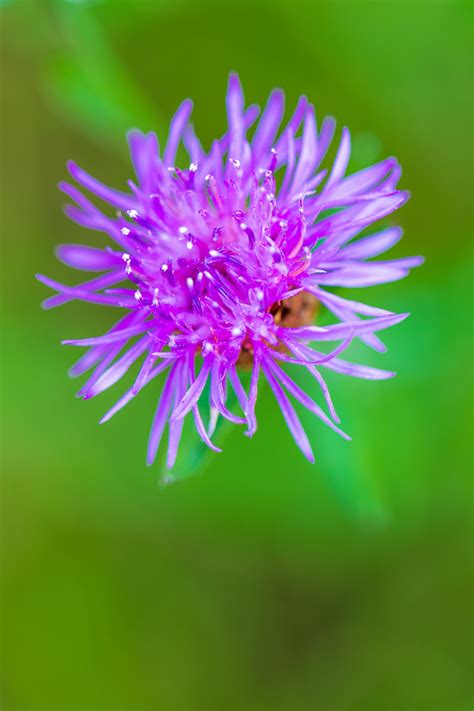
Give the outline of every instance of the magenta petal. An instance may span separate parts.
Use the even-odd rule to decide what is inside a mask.
[[[316,122],[314,111],[314,107],[310,105],[307,110],[304,123],[302,147],[291,187],[291,193],[293,196],[303,191],[305,183],[317,166],[317,145]]]
[[[192,409],[196,428],[199,435],[203,442],[213,451],[219,454],[222,450],[214,445],[210,439],[205,429],[197,404]]]
[[[123,279],[123,268],[118,271],[111,272],[68,289],[68,294],[64,293],[64,287],[60,288],[63,293],[45,299],[42,303],[43,309],[50,309],[67,303],[77,298],[77,290],[83,293],[99,291],[121,282]]]
[[[122,265],[122,259],[121,254],[82,245],[70,244],[60,245],[56,248],[56,255],[62,262],[76,269],[87,271],[104,271]]]
[[[193,108],[192,101],[188,99],[181,104],[171,122],[167,145],[165,148],[163,158],[163,163],[167,166],[173,166],[175,159],[178,146]]]
[[[131,387],[100,420],[101,425],[110,419],[135,397],[136,393]],[[151,371],[143,385],[147,384],[165,370],[169,367],[170,363],[162,362],[155,369]]]
[[[86,346],[105,345],[122,340],[127,340],[132,337],[142,333],[150,328],[150,324],[147,322],[109,333],[102,336],[83,339],[72,339],[61,341],[65,345]]]
[[[278,154],[282,151],[282,145],[285,141],[285,135],[287,131],[291,131],[293,135],[297,132],[306,114],[309,104],[308,100],[305,96],[301,96],[298,101],[297,105],[293,114],[276,145],[276,149]]]
[[[258,391],[258,383],[260,371],[260,358],[257,352],[254,355],[254,359],[248,398],[248,414],[247,412],[248,425],[247,436],[251,437],[255,434],[257,427],[257,422],[255,413],[255,409]]]
[[[152,425],[149,438],[147,452],[147,465],[151,466],[155,460],[163,432],[166,425],[171,404],[171,398],[176,379],[176,364],[172,369],[167,378],[160,397],[158,403]]]
[[[330,190],[331,187],[339,182],[343,178],[347,168],[350,156],[351,146],[351,142],[349,130],[344,126],[342,134],[341,140],[332,170],[325,187],[325,192]]]
[[[402,314],[397,314],[376,318],[345,323],[336,324],[324,327],[319,327],[313,326],[298,328],[280,328],[279,331],[284,339],[288,338],[292,340],[297,339],[312,341],[333,341],[345,338],[351,334],[356,336],[367,333],[373,333],[387,328],[397,324],[406,319],[410,315],[407,313]]]
[[[109,388],[121,379],[133,364],[147,349],[150,345],[152,339],[147,335],[131,347],[124,355],[105,372],[87,393],[88,398],[95,396]]]
[[[133,165],[141,187],[147,194],[153,190],[153,181],[156,176],[156,162],[159,156],[159,149],[158,140],[156,134],[152,132],[145,134],[137,130],[133,130],[128,132],[127,136]]]
[[[69,287],[37,273],[36,277],[39,281],[53,289],[70,298],[105,305],[123,308],[130,308],[136,305],[136,302],[131,291],[129,296],[126,294],[119,298],[111,295],[98,294],[81,287]],[[116,273],[114,283],[117,283],[123,280],[123,276]],[[45,308],[48,308],[48,304],[45,301]]]
[[[365,259],[377,256],[387,251],[401,239],[403,231],[400,227],[392,227],[378,233],[362,239],[350,244],[342,249],[339,256],[344,259]]]
[[[96,195],[103,200],[120,209],[127,210],[132,209],[135,205],[135,200],[132,196],[114,189],[109,188],[99,181],[91,176],[77,165],[74,161],[69,161],[67,165],[70,175],[79,183],[88,190]]]
[[[227,96],[226,101],[229,129],[230,136],[233,133],[238,133],[242,130],[244,109],[244,98],[241,84],[237,74],[231,73],[229,77]]]
[[[284,93],[280,90],[274,90],[270,96],[257,128],[251,144],[255,168],[262,167],[259,163],[264,155],[268,154],[273,145],[275,138],[284,113]]]
[[[333,271],[321,275],[318,280],[320,284],[328,286],[336,286],[350,288],[363,288],[376,285],[400,280],[406,277],[409,273],[406,269],[380,265],[376,262],[353,265],[353,267],[337,268]]]
[[[78,377],[95,365],[109,350],[109,346],[93,346],[69,369],[69,375],[72,377]],[[107,333],[111,334],[117,331],[132,325],[143,318],[142,314],[136,312],[127,314],[124,318],[120,319]]]
[[[331,194],[343,198],[352,195],[360,194],[375,189],[375,186],[379,185],[383,177],[390,173],[396,164],[395,158],[389,158],[379,163],[360,171],[344,179],[336,189]]]
[[[197,377],[192,383],[188,391],[179,404],[174,410],[170,419],[178,419],[184,417],[194,406],[198,400],[207,382],[213,358],[208,356],[203,362],[199,375]]]
[[[169,433],[167,457],[167,468],[172,469],[176,461],[184,423],[184,418],[169,421]],[[175,387],[173,405],[175,409],[185,394],[187,383],[186,364],[186,360],[184,357],[178,364],[175,379]]]
[[[297,384],[280,368],[269,358],[266,362],[269,366],[276,377],[287,390],[294,397],[305,407],[319,418],[328,426],[345,439],[350,440],[351,438],[332,422],[323,411]]]
[[[244,424],[246,420],[233,414],[226,406],[226,399],[222,385],[221,374],[219,370],[219,365],[215,359],[211,369],[211,391],[213,402],[219,413],[226,419],[236,424]]]
[[[337,358],[331,360],[324,363],[323,366],[336,372],[354,377],[371,380],[384,380],[394,377],[396,373],[368,366],[351,363],[347,361]]]
[[[307,436],[295,411],[288,398],[285,394],[281,386],[267,366],[265,361],[262,361],[262,368],[278,403],[284,418],[296,444],[306,458],[312,463],[314,463],[314,456]]]

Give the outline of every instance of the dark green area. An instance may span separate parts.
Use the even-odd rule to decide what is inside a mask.
[[[0,10],[2,29],[2,360],[1,585],[1,708],[7,711],[459,711],[472,708],[472,578],[470,574],[472,435],[472,4],[445,0],[217,2],[192,0],[9,1]],[[396,311],[412,311],[412,317],[385,336],[390,352],[382,356],[355,345],[350,357],[400,373],[392,382],[363,382],[337,376],[328,378],[343,424],[354,440],[345,443],[310,416],[302,415],[317,453],[316,466],[308,465],[295,448],[269,391],[262,390],[258,411],[260,430],[251,442],[236,429],[227,436],[223,454],[209,457],[196,475],[167,488],[159,487],[160,465],[145,469],[145,447],[157,392],[152,386],[106,426],[95,424],[123,390],[119,387],[87,403],[73,398],[78,386],[65,373],[80,351],[59,346],[60,339],[99,334],[117,314],[81,303],[42,313],[38,304],[49,292],[32,278],[36,270],[69,282],[76,276],[52,257],[55,244],[103,239],[72,224],[60,213],[64,198],[56,188],[70,157],[97,176],[119,187],[131,176],[123,133],[130,127],[155,128],[163,142],[168,119],[185,96],[195,99],[195,124],[206,145],[224,129],[224,91],[230,69],[240,72],[248,102],[263,103],[273,85],[286,88],[289,112],[301,92],[314,100],[319,118],[331,113],[353,133],[352,170],[391,153],[399,158],[412,199],[396,217],[406,232],[393,255],[424,254],[428,262],[403,282],[367,290],[356,297]]]

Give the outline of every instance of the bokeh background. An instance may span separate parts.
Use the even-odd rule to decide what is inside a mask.
[[[442,0],[340,1],[106,0],[91,2],[15,0],[1,3],[2,183],[2,320],[1,623],[1,707],[7,711],[295,711],[459,711],[472,708],[471,663],[472,581],[469,564],[471,520],[472,344],[472,6],[470,2]],[[250,442],[237,430],[226,435],[224,454],[183,462],[183,482],[160,487],[161,468],[144,466],[146,440],[157,392],[151,387],[104,428],[95,423],[122,392],[120,387],[87,403],[73,397],[78,385],[65,375],[78,352],[60,346],[60,339],[101,333],[115,314],[81,303],[44,313],[38,304],[49,292],[32,278],[36,270],[71,283],[76,276],[53,258],[54,244],[95,239],[65,219],[56,183],[65,177],[65,161],[72,157],[96,176],[121,188],[131,173],[123,134],[130,126],[156,130],[162,140],[177,103],[189,95],[195,99],[194,122],[206,145],[224,130],[224,94],[229,70],[239,70],[248,102],[262,103],[273,86],[286,88],[289,112],[301,92],[314,100],[319,118],[330,113],[353,132],[352,170],[393,153],[404,166],[403,187],[412,190],[412,200],[396,216],[406,233],[393,255],[425,254],[427,262],[405,281],[367,290],[367,301],[398,311],[412,311],[411,319],[386,334],[387,356],[354,346],[352,356],[400,373],[395,380],[380,383],[328,378],[351,443],[343,442],[309,415],[302,417],[317,451],[316,466],[306,463],[294,446],[269,392],[262,390],[258,435]]]

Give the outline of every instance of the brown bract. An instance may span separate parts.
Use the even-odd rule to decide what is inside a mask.
[[[273,317],[276,325],[289,328],[293,328],[307,326],[312,324],[318,311],[319,302],[312,294],[305,292],[301,292],[291,297],[278,302],[273,305],[269,311]],[[247,369],[251,367],[253,363],[253,350],[251,342],[247,341],[243,345],[237,362],[237,366],[243,369]],[[286,351],[284,344],[279,344],[273,348],[281,353]]]

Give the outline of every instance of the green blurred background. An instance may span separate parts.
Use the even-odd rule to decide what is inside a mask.
[[[165,0],[13,1],[2,3],[2,298],[1,665],[2,708],[6,711],[301,711],[454,711],[472,708],[471,663],[471,427],[472,209],[472,3],[432,1],[349,2]],[[156,128],[161,139],[180,99],[195,98],[195,124],[206,145],[224,129],[224,93],[229,70],[240,72],[248,102],[263,103],[272,86],[285,87],[289,112],[301,92],[314,100],[319,118],[330,113],[354,132],[353,169],[393,153],[405,168],[402,183],[414,196],[397,216],[406,236],[393,255],[425,254],[428,263],[403,282],[366,290],[368,302],[414,315],[385,336],[390,350],[384,357],[357,345],[351,356],[400,373],[395,380],[381,383],[329,377],[336,404],[354,441],[346,444],[311,416],[302,416],[318,454],[315,467],[306,463],[295,448],[269,392],[262,390],[258,435],[250,442],[237,429],[226,437],[224,452],[197,465],[198,475],[164,488],[159,485],[160,465],[145,469],[145,447],[157,392],[151,387],[104,428],[95,423],[122,392],[120,388],[86,403],[73,397],[78,385],[65,374],[79,352],[59,346],[62,338],[95,335],[111,323],[111,311],[79,303],[42,313],[39,303],[49,292],[32,278],[36,270],[71,283],[76,276],[52,257],[55,244],[100,239],[70,223],[61,212],[64,198],[56,188],[69,158],[119,188],[131,176],[124,136],[127,127]]]

